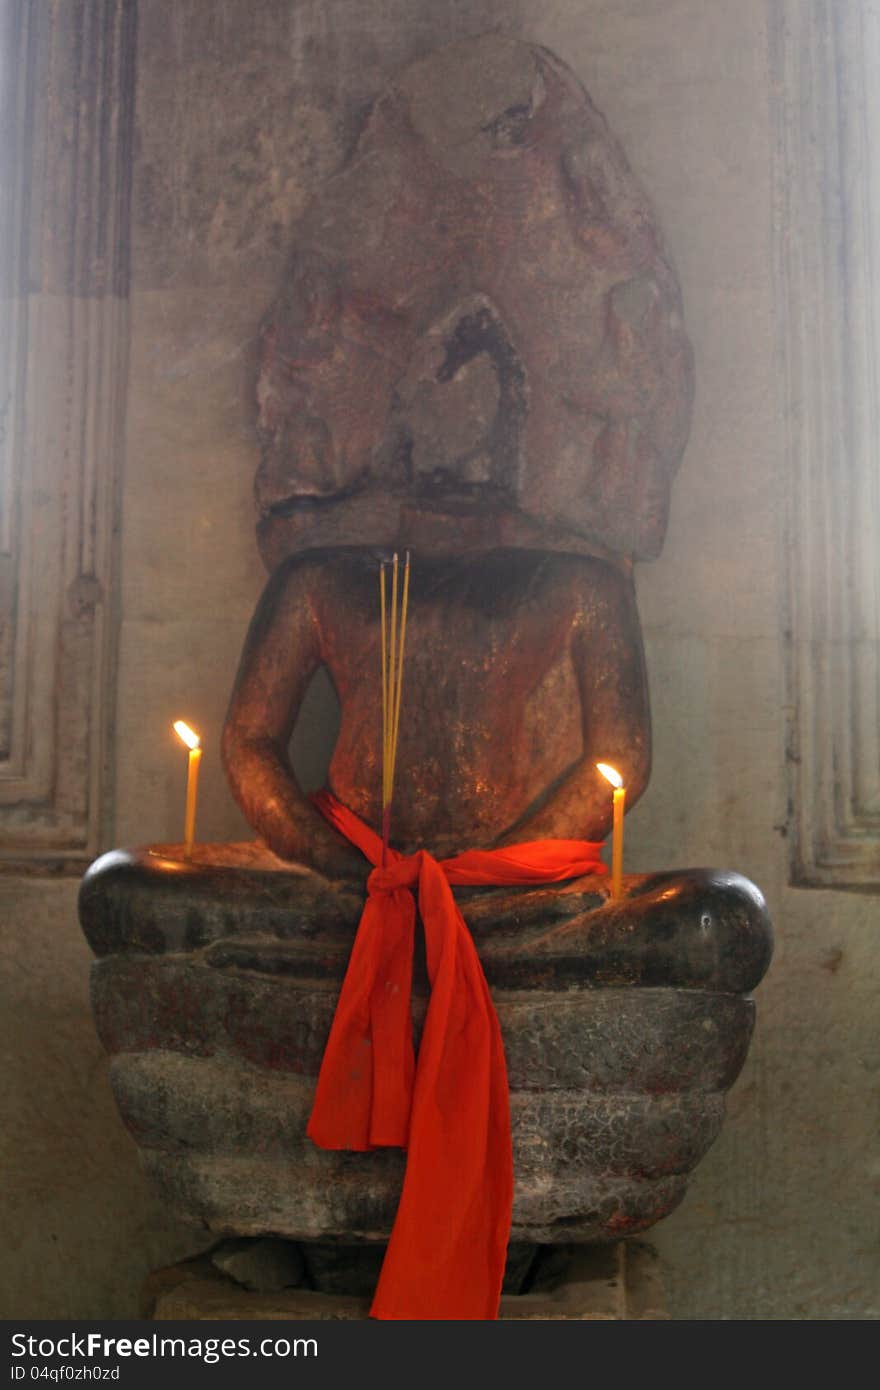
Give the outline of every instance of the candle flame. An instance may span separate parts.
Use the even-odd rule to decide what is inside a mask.
[[[173,728],[175,732],[185,745],[192,750],[200,747],[200,738],[183,720],[178,720],[173,723]]]
[[[623,785],[623,780],[619,772],[612,766],[608,764],[599,762],[595,765],[606,780],[619,790]]]

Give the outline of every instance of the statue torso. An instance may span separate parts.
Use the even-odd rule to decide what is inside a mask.
[[[473,845],[487,845],[515,823],[582,753],[582,716],[571,652],[572,631],[583,615],[597,562],[501,552],[476,558],[439,560],[413,558],[391,838],[403,849],[423,845],[440,854]],[[317,605],[323,657],[340,697],[341,726],[330,769],[330,786],[341,799],[375,827],[381,822],[381,640],[378,567],[374,559],[347,557],[333,568],[331,584],[322,587]],[[582,832],[573,824],[568,832],[573,838]]]

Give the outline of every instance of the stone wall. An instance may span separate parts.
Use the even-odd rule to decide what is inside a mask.
[[[683,1206],[650,1235],[663,1258],[675,1316],[698,1318],[876,1316],[877,1258],[864,1205],[876,1176],[872,1098],[876,1085],[874,895],[788,888],[783,635],[785,406],[776,314],[770,38],[765,0],[374,0],[211,0],[139,0],[128,385],[121,524],[113,843],[179,838],[186,762],[168,735],[169,720],[182,715],[202,730],[205,744],[199,835],[209,840],[246,835],[218,768],[217,739],[243,636],[263,580],[253,536],[251,491],[256,455],[251,399],[255,329],[278,284],[292,222],[314,185],[343,159],[365,103],[394,69],[445,40],[496,26],[556,50],[582,79],[652,195],[677,263],[698,370],[695,427],[673,495],[672,520],[663,556],[638,574],[653,704],[655,759],[651,788],[627,822],[627,867],[731,866],[755,879],[767,895],[779,934],[775,961],[758,995],[758,1032],[718,1143],[698,1170]],[[130,1315],[146,1269],[200,1248],[201,1233],[168,1225],[139,1172],[135,1150],[117,1120],[87,1006],[88,953],[75,920],[75,880],[6,875],[0,882],[3,913],[4,1072],[13,1079],[0,1296],[4,1316],[85,1317]],[[307,755],[325,738],[326,691],[299,735]]]

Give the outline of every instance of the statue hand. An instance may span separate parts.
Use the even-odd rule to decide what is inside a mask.
[[[299,863],[332,880],[346,880],[363,884],[371,867],[363,855],[340,835],[316,816],[314,824],[289,821],[280,824],[277,820],[261,828],[263,839],[280,858]]]

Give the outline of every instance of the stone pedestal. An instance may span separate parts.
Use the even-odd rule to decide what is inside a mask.
[[[540,1251],[533,1280],[527,1292],[501,1297],[500,1320],[659,1320],[667,1317],[657,1258],[650,1246],[632,1240],[609,1245],[557,1247]],[[143,1316],[157,1320],[236,1320],[297,1321],[367,1319],[370,1299],[322,1292],[306,1288],[289,1288],[270,1293],[252,1291],[234,1282],[217,1268],[208,1254],[152,1273],[143,1290]]]
[[[202,846],[188,863],[160,848],[109,853],[89,869],[80,893],[80,919],[96,954],[91,996],[99,1035],[112,1059],[111,1080],[123,1118],[169,1208],[223,1237],[277,1236],[294,1241],[387,1242],[397,1210],[405,1160],[401,1150],[349,1153],[318,1149],[305,1135],[316,1082],[363,898],[283,864],[257,845]],[[511,1241],[538,1245],[599,1244],[637,1235],[671,1212],[684,1195],[689,1174],[720,1132],[725,1095],[745,1060],[754,1018],[753,989],[769,962],[772,936],[765,903],[754,885],[730,871],[698,869],[626,879],[624,898],[609,903],[592,877],[549,889],[459,890],[500,1022],[507,1060],[515,1179]],[[428,988],[422,967],[415,980],[414,1023],[420,1032]]]

